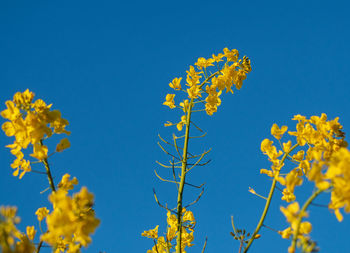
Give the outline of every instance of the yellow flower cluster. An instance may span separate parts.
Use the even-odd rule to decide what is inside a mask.
[[[55,249],[55,253],[63,252],[72,253],[79,253],[82,246],[86,247],[91,241],[90,234],[93,233],[100,222],[95,216],[94,210],[92,209],[94,201],[94,196],[88,191],[86,187],[83,187],[80,192],[73,195],[72,197],[68,195],[68,190],[72,190],[74,185],[78,183],[76,178],[70,180],[70,176],[67,174],[63,176],[57,191],[52,193],[49,197],[49,199],[53,206],[53,210],[50,214],[46,208],[41,208],[36,212],[39,222],[46,217],[47,232],[42,235],[41,240],[45,241]]]
[[[234,84],[237,90],[241,89],[243,81],[246,79],[246,74],[250,72],[251,70],[250,60],[244,56],[243,59],[239,59],[239,54],[236,49],[230,50],[225,47],[224,52],[217,55],[212,54],[212,58],[207,59],[200,57],[194,65],[197,66],[197,70],[192,66],[187,70],[186,85],[189,88],[183,89],[181,85],[182,77],[174,78],[169,84],[170,87],[175,90],[180,90],[186,93],[187,97],[191,100],[186,99],[179,103],[179,107],[175,103],[175,94],[167,94],[164,104],[172,109],[177,107],[181,109],[186,113],[188,110],[192,109],[194,105],[193,100],[205,105],[205,107],[199,110],[205,110],[208,115],[212,115],[217,111],[217,107],[221,105],[221,101],[220,96],[225,89],[233,93],[232,87]],[[207,68],[214,66],[214,62],[217,68],[216,72],[208,74]],[[186,123],[182,120],[176,124],[179,131],[181,131],[184,124]],[[219,63],[223,61],[225,57],[225,61],[221,68]],[[165,126],[176,125],[171,123],[166,123]],[[205,99],[201,97],[206,96]]]
[[[313,116],[309,118],[299,115],[295,115],[293,119],[297,121],[296,127],[296,131],[288,131],[289,135],[296,138],[296,143],[293,147],[291,139],[281,144],[281,139],[288,129],[286,125],[279,128],[275,123],[271,129],[271,133],[278,141],[282,150],[278,150],[269,139],[263,140],[261,144],[261,151],[266,155],[272,163],[271,170],[262,169],[261,173],[266,174],[271,177],[285,187],[282,193],[282,200],[289,202],[297,200],[294,191],[295,187],[302,185],[303,181],[310,181],[314,183],[317,190],[310,198],[303,208],[305,210],[314,198],[319,194],[326,190],[331,191],[331,196],[329,208],[333,210],[338,220],[342,221],[343,217],[339,209],[344,208],[346,213],[350,212],[350,151],[346,149],[347,145],[342,125],[338,122],[338,118],[328,121],[326,113],[320,116]],[[281,207],[282,212],[291,226],[280,232],[283,238],[289,238],[294,233],[293,242],[289,252],[294,252],[296,245],[309,250],[315,246],[307,235],[311,232],[312,225],[308,222],[301,222],[303,218],[307,216],[305,212],[300,212],[298,202],[294,202],[286,207]],[[280,174],[286,159],[290,160],[297,166],[284,174]],[[299,147],[299,151],[295,149]]]
[[[5,207],[1,206],[0,209],[0,251],[3,253],[35,253],[35,247],[33,242],[36,232],[33,226],[28,226],[26,229],[27,234],[22,233],[16,228],[16,224],[20,223],[20,218],[16,216],[17,211],[17,207]]]
[[[307,217],[307,213],[303,212],[303,213],[300,212],[300,208],[298,202],[293,202],[295,203],[289,204],[287,208],[283,207],[280,208],[281,212],[283,213],[287,220],[290,225],[290,227],[289,227],[283,231],[280,232],[281,236],[286,239],[289,239],[290,237],[297,228],[298,219],[300,216],[303,217]],[[307,222],[302,222],[300,226],[300,237],[301,237],[310,233],[312,229],[312,227],[311,223]]]
[[[51,110],[52,104],[47,105],[43,100],[39,99],[33,102],[34,93],[27,90],[22,93],[19,92],[14,95],[13,101],[6,101],[7,109],[1,112],[1,116],[9,121],[5,122],[1,127],[7,136],[15,136],[15,142],[5,147],[11,148],[11,153],[17,157],[11,165],[11,167],[15,170],[13,174],[15,176],[23,177],[25,173],[31,171],[30,161],[25,159],[22,149],[27,149],[30,144],[33,148],[33,152],[31,156],[41,161],[47,158],[48,154],[48,147],[42,144],[43,139],[52,136],[53,133],[59,134],[64,133],[68,135],[71,134],[64,129],[68,125],[68,121],[62,118],[59,110]],[[69,141],[66,139],[61,142],[57,148],[57,153],[70,146],[69,145]]]
[[[152,249],[147,251],[147,253],[168,253],[172,249],[178,247],[171,242],[179,236],[178,227],[178,221],[176,215],[172,214],[168,210],[167,217],[167,230],[165,236],[158,236],[158,230],[159,224],[153,229],[146,231],[144,231],[141,235],[149,238],[154,239],[155,244]],[[186,253],[185,248],[193,246],[192,242],[194,239],[193,235],[194,229],[196,222],[193,213],[190,211],[186,211],[184,208],[182,211],[183,217],[182,215],[181,238],[181,252]]]
[[[308,180],[315,182],[317,188],[322,189],[328,189],[331,185],[331,173],[326,174],[322,173],[324,167],[332,156],[343,147],[347,146],[341,126],[338,118],[328,121],[325,113],[320,116],[313,116],[308,119],[305,116],[297,115],[292,119],[298,121],[295,132],[288,132],[290,136],[296,136],[296,146],[302,147],[306,145],[307,149],[302,149],[291,156],[292,140],[281,144],[282,150],[277,151],[277,148],[273,145],[273,141],[266,139],[262,141],[261,146],[262,152],[267,155],[272,164],[271,170],[262,169],[261,173],[266,174],[271,177],[276,177],[277,181],[286,187],[283,191],[283,195],[282,199],[290,202],[295,200],[294,191],[295,186],[301,185],[303,181],[302,176],[305,175]],[[299,165],[289,172],[283,177],[278,174],[284,165],[284,160],[287,157]],[[271,133],[279,142],[287,130],[287,126],[282,126],[280,129],[276,123],[271,127]],[[284,153],[284,157],[283,162],[280,158]]]
[[[342,215],[339,210],[340,208],[344,208],[345,212],[348,213],[350,212],[350,152],[347,148],[342,148],[333,154],[327,164],[328,168],[323,175],[324,179],[330,180],[330,183],[332,187],[331,196],[331,201],[329,205],[329,208],[334,210],[336,216],[339,221],[342,221],[343,219]]]

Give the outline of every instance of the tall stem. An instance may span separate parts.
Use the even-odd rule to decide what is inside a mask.
[[[178,232],[177,241],[176,253],[181,253],[182,225],[182,207],[183,193],[185,182],[187,164],[188,146],[189,137],[190,125],[190,121],[193,103],[193,99],[191,99],[188,109],[187,113],[186,124],[186,129],[184,143],[183,153],[182,157],[181,178],[178,191],[177,206],[177,219],[178,223],[177,232]]]
[[[308,207],[317,196],[325,190],[319,189],[318,190],[314,192],[304,204],[301,210],[300,211],[297,222],[295,232],[294,230],[293,236],[291,248],[292,248],[291,252],[295,252],[296,246],[297,236],[298,238],[300,228],[303,215]]]
[[[244,251],[244,253],[246,253],[252,244],[256,236],[260,230],[263,224],[267,214],[273,195],[276,186],[278,175],[279,177],[280,168],[279,168],[274,176],[274,177],[266,203],[262,214],[258,224],[247,245]],[[289,151],[284,154],[280,162],[279,167],[283,166],[283,164],[285,160],[288,156],[298,145],[299,144],[295,144]]]
[[[56,191],[54,183],[50,169],[50,168],[47,158],[46,158],[42,160],[43,165],[44,164],[46,171],[46,172],[48,179],[51,190],[54,192]],[[41,139],[40,144],[43,145],[43,141]]]

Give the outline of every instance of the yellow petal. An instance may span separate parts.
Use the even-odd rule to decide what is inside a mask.
[[[69,140],[66,138],[62,139],[57,145],[56,148],[56,152],[61,152],[66,149],[70,147],[71,146]]]

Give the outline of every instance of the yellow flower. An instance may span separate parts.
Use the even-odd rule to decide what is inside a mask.
[[[158,238],[158,229],[159,225],[158,224],[155,228],[147,231],[144,231],[141,235],[145,237],[156,239]]]
[[[92,208],[93,204],[93,194],[89,193],[85,186],[83,187],[80,192],[73,195],[73,197],[68,196],[66,191],[59,189],[50,195],[49,199],[55,209],[46,217],[46,220],[48,231],[42,235],[41,239],[52,246],[56,245],[60,241],[65,246],[75,244],[79,244],[85,247],[91,242],[90,234],[93,233],[100,222],[95,216],[95,212]]]
[[[181,89],[181,85],[180,83],[182,79],[183,78],[174,78],[172,82],[170,83],[169,84],[170,87],[176,90],[180,90]]]
[[[30,154],[31,156],[36,158],[41,161],[42,160],[46,159],[47,158],[48,148],[44,145],[39,144],[41,143],[35,143],[33,149],[33,154]]]
[[[293,143],[289,140],[287,143],[283,143],[283,151],[286,153],[290,151],[292,144]]]
[[[26,228],[26,232],[28,237],[30,240],[34,240],[35,234],[36,234],[36,230],[35,230],[34,226],[27,226]]]
[[[227,49],[229,48],[224,48],[223,51],[224,51],[224,55],[227,59],[228,62],[233,61],[233,62],[237,62],[239,55],[238,50],[235,49],[231,50]]]
[[[37,217],[38,221],[42,221],[49,213],[49,211],[46,207],[42,207],[38,209],[35,214],[37,215]]]
[[[272,145],[273,143],[273,141],[271,141],[268,139],[264,139],[261,144],[261,151],[268,156],[271,161],[272,161],[274,165],[278,165],[280,160],[276,159],[284,153],[281,151],[277,151],[276,147]]]
[[[193,85],[191,88],[187,89],[188,97],[192,99],[194,99],[200,97],[201,97],[201,89],[199,85]]]
[[[7,107],[7,109],[1,112],[1,116],[4,118],[11,120],[9,121],[13,121],[16,120],[20,115],[20,111],[15,105],[12,101],[6,101],[5,103]]]
[[[287,131],[288,127],[286,126],[282,126],[281,129],[279,128],[277,124],[273,124],[272,128],[271,129],[271,135],[273,135],[276,139],[280,140],[285,132]]]
[[[251,193],[256,195],[256,193],[254,189],[250,187],[249,186],[249,190],[247,190]]]
[[[178,131],[181,131],[183,127],[186,123],[186,115],[183,115],[181,118],[181,120],[178,124],[177,122],[177,127]]]
[[[209,116],[213,115],[213,113],[217,112],[217,106],[212,106],[211,104],[207,103],[205,105],[205,109],[208,115],[211,115]]]
[[[285,230],[277,232],[282,236],[283,239],[289,239],[290,237],[293,233],[292,229],[289,227],[285,229]]]
[[[63,139],[62,138],[58,144],[57,144],[56,148],[56,152],[61,152],[66,149],[70,147],[70,143],[68,139],[66,138]]]
[[[13,122],[5,122],[2,126],[2,130],[4,131],[6,135],[10,137],[10,136],[14,136],[16,132],[16,128]]]
[[[287,208],[283,207],[280,207],[281,212],[282,212],[287,219],[287,220],[291,225],[291,227],[294,231],[296,228],[296,224],[297,226],[298,219],[301,215],[302,219],[303,217],[307,217],[307,213],[300,213],[299,210],[300,210],[298,202],[294,202],[294,203],[288,205]]]
[[[24,108],[22,109],[27,109],[26,107],[31,103],[34,97],[34,93],[30,91],[28,89],[22,93],[18,92],[15,94],[13,100],[17,106],[22,107]]]
[[[200,83],[199,80],[202,77],[199,74],[202,72],[196,72],[193,66],[190,66],[190,70],[189,71],[185,71],[187,72],[187,76],[186,80],[187,84],[185,84],[191,87]]]
[[[210,66],[215,66],[213,65],[214,59],[206,59],[202,57],[200,57],[195,64],[198,68],[199,69],[206,68]]]
[[[43,100],[39,99],[33,103],[34,93],[28,90],[21,92],[17,92],[14,96],[13,101],[6,101],[7,109],[1,112],[1,116],[9,120],[2,125],[3,130],[7,136],[14,136],[15,140],[12,145],[7,145],[7,147],[11,148],[11,153],[16,156],[16,160],[10,166],[15,169],[12,175],[22,178],[25,173],[31,170],[29,161],[24,158],[23,150],[28,148],[29,144],[33,144],[33,154],[30,155],[40,160],[47,158],[48,148],[40,143],[45,137],[51,137],[53,133],[70,133],[64,129],[68,124],[67,120],[61,118],[61,113],[58,111],[50,111],[51,105],[47,105]],[[67,146],[67,142],[64,141],[61,148]]]
[[[312,226],[310,222],[302,222],[300,225],[300,233],[303,234],[309,234],[311,232],[312,228]]]
[[[172,122],[168,121],[165,123],[164,122],[164,127],[172,126],[174,124]]]
[[[168,106],[172,109],[176,107],[175,104],[174,100],[175,94],[167,94],[166,97],[166,101],[162,104]]]
[[[65,174],[62,178],[60,183],[58,185],[59,188],[65,191],[71,190],[74,189],[74,185],[77,185],[78,183],[78,181],[76,177],[74,177],[74,178],[70,180],[70,176],[69,174]]]
[[[283,195],[281,199],[284,200],[289,203],[290,202],[294,201],[296,198],[293,192],[292,193],[289,189],[285,188],[282,193],[283,193]]]
[[[189,105],[189,100],[185,99],[187,100],[185,100],[179,104],[182,109],[185,113],[188,111]]]
[[[212,54],[212,59],[216,62],[224,61],[221,59],[225,56],[221,53],[220,52],[217,56],[214,54]]]

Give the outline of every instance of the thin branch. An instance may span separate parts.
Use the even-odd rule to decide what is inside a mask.
[[[205,132],[204,134],[199,136],[195,136],[191,137],[191,136],[188,138],[192,139],[197,138],[201,138],[205,136],[206,136],[207,133]]]
[[[40,192],[40,194],[42,194],[50,189],[50,187],[47,187],[47,188]]]
[[[192,120],[191,123],[201,132],[205,132],[200,128],[199,128]]]
[[[48,159],[46,158],[41,161],[44,165],[46,170],[49,183],[50,186],[52,191],[54,192],[56,191],[53,179],[51,174],[50,167],[48,161]],[[43,146],[43,140],[40,140],[40,145]]]
[[[279,234],[279,231],[264,224],[263,223],[263,227],[265,227],[271,230],[272,231],[273,231]]]
[[[174,166],[175,165],[169,166],[170,165],[165,165],[157,161],[155,162],[157,163],[161,166],[167,168],[173,168]],[[181,168],[181,166],[175,166],[175,168]]]
[[[174,159],[173,158],[172,165],[172,169],[174,181],[176,182],[177,191],[179,187],[178,184],[178,183],[176,179],[176,176],[174,163]]]
[[[326,208],[330,207],[326,204],[310,203],[312,204],[309,204],[314,206]]]
[[[193,112],[197,112],[206,111],[206,109],[200,109],[196,110],[191,111]]]
[[[42,246],[43,246],[43,242],[41,239],[37,247],[36,252],[37,253],[39,253]]]
[[[164,143],[165,143],[173,147],[175,147],[175,145],[171,143],[170,143],[161,137],[159,133],[158,136]],[[188,154],[192,156],[193,155],[189,152],[187,152]],[[181,150],[183,150],[183,148],[179,147],[177,147]]]
[[[178,160],[182,160],[180,159],[167,151],[167,149],[166,151],[158,141],[157,143],[163,151],[164,152],[168,155],[173,157],[174,158]]]
[[[210,149],[207,151],[202,153],[200,157],[195,164],[190,167],[190,168],[186,170],[186,174],[187,173],[197,165],[203,158],[203,157],[211,151],[211,149]]]
[[[198,186],[185,182],[185,186],[186,185],[199,189],[201,188],[206,184],[204,183]]]
[[[161,177],[157,174],[156,170],[154,170],[155,173],[158,178],[162,181],[172,183],[178,184],[178,182],[165,179]]]
[[[156,203],[161,207],[167,210],[168,211],[172,212],[172,213],[176,214],[176,212],[168,208],[160,203],[157,197],[155,189],[153,187],[153,191]]]
[[[202,253],[206,252],[205,251],[205,250],[207,243],[207,236],[206,238],[201,252]]]
[[[153,239],[156,250],[157,253],[159,253],[158,250],[157,245],[155,239]]]
[[[237,237],[238,233],[235,227],[234,223],[233,214],[231,217],[231,224],[234,232]]]
[[[34,170],[29,171],[37,174],[42,174],[47,175],[47,173],[45,172]]]
[[[204,192],[204,188],[202,188],[202,190],[200,194],[199,195],[196,200],[189,204],[185,206],[186,209],[191,206],[197,203],[203,194]]]
[[[174,146],[178,154],[181,159],[179,160],[183,160],[183,159],[179,151],[179,149],[177,145],[176,138],[177,138],[175,134],[173,134],[173,136]]]
[[[196,166],[204,166],[211,162],[211,160],[210,158],[207,162],[201,163],[196,164]],[[191,164],[189,163],[186,165],[193,165],[195,164]]]

